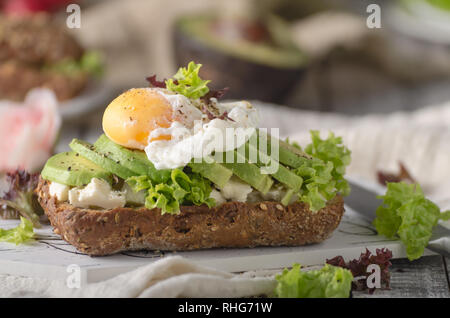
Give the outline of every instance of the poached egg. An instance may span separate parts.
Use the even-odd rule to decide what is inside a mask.
[[[105,111],[103,118],[103,129],[106,135],[114,142],[128,148],[144,150],[149,160],[154,164],[157,169],[171,169],[183,167],[194,159],[202,159],[208,157],[215,152],[226,152],[237,148],[244,144],[253,133],[258,124],[258,114],[255,108],[247,101],[220,103],[214,98],[207,104],[200,99],[192,100],[183,95],[174,93],[162,88],[135,88],[125,92],[112,101]]]

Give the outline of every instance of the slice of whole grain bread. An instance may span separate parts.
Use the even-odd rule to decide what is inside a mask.
[[[40,203],[54,228],[55,233],[60,234],[62,238],[82,252],[93,256],[113,254],[118,252],[130,250],[191,250],[211,248],[237,248],[263,246],[296,246],[320,242],[328,238],[337,227],[344,213],[343,197],[337,196],[322,209],[315,213],[310,211],[307,204],[298,202],[285,207],[277,202],[269,201],[254,203],[228,202],[213,208],[205,206],[183,206],[180,213],[176,215],[167,214],[161,215],[160,209],[132,208],[127,207],[103,210],[80,208],[75,207],[66,202],[58,202],[56,198],[49,194],[49,182],[41,178],[37,191]]]

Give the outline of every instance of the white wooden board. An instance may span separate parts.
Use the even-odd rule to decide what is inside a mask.
[[[81,267],[82,281],[87,283],[101,281],[170,255],[180,255],[200,264],[232,272],[281,268],[291,266],[295,261],[304,265],[314,265],[323,264],[327,258],[332,258],[341,254],[345,259],[356,258],[367,248],[374,253],[377,248],[388,248],[393,251],[394,258],[402,258],[406,256],[404,248],[399,241],[393,241],[377,235],[371,224],[346,206],[346,212],[340,226],[329,239],[322,243],[299,247],[270,247],[242,249],[219,249],[185,252],[171,252],[149,251],[121,253],[116,255],[100,257],[91,257],[81,253],[52,232],[50,225],[36,231],[38,240],[30,244],[17,246],[7,243],[0,243],[0,274],[7,274],[32,277],[38,277],[56,280],[64,280],[71,274],[67,271],[68,265],[75,264]],[[0,227],[5,228],[16,226],[19,221],[11,220],[1,220]]]

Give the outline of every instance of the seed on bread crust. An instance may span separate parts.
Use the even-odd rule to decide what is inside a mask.
[[[237,248],[263,246],[297,246],[324,241],[337,228],[344,212],[343,197],[337,196],[329,202],[326,207],[314,213],[310,211],[306,203],[296,202],[280,209],[277,202],[267,201],[260,203],[227,202],[211,209],[206,206],[183,206],[177,215],[161,214],[159,209],[133,208],[118,208],[107,210],[100,210],[77,208],[67,203],[59,202],[49,194],[49,183],[41,178],[37,190],[39,201],[55,230],[60,232],[61,237],[84,253],[91,255],[105,255],[132,250],[192,250],[224,247]],[[100,217],[107,222],[96,222]]]

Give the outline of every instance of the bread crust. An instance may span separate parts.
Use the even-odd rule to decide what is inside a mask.
[[[159,209],[133,208],[117,208],[109,210],[98,210],[75,207],[65,202],[58,202],[56,198],[49,193],[49,182],[41,178],[37,190],[38,198],[56,233],[60,234],[63,239],[77,248],[81,252],[94,256],[107,255],[130,250],[191,250],[213,248],[237,248],[263,246],[297,246],[324,241],[337,228],[344,213],[343,197],[337,196],[322,209],[315,213],[310,212],[307,204],[299,202],[284,206],[277,202],[269,201],[254,203],[228,202],[210,209],[206,206],[182,206],[179,215],[161,214]]]

